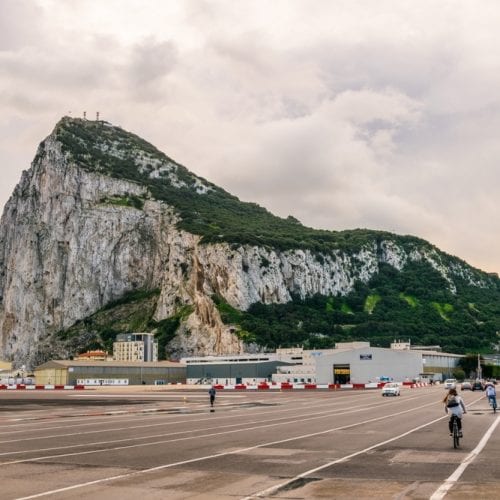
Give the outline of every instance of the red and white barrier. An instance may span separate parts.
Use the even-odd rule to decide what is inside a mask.
[[[14,384],[10,385],[0,384],[0,390],[82,390],[86,387],[82,385],[51,385],[53,384],[36,385]]]
[[[225,385],[216,383],[213,387],[218,390],[254,391],[265,390],[279,390],[283,391],[288,390],[331,390],[335,391],[352,390],[364,390],[381,389],[386,383],[350,384],[325,384],[303,383],[292,383],[288,382],[276,383],[262,383],[250,385],[245,384]],[[81,390],[85,389],[85,385],[54,385],[50,384],[38,385],[15,384],[11,385],[0,384],[0,390]],[[401,386],[412,389],[431,385],[426,383],[402,382]]]
[[[241,384],[231,385],[215,384],[213,387],[218,390],[362,390],[381,389],[385,384],[385,382],[379,383],[374,383],[360,384],[356,383],[350,384],[325,384],[303,383],[293,383],[289,382],[275,383],[268,383],[265,382],[252,385]],[[401,385],[408,388],[423,387],[430,384],[424,383],[403,382]]]

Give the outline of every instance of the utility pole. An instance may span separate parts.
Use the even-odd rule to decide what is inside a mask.
[[[482,379],[482,372],[480,362],[480,355],[478,352],[477,365],[477,377],[478,379]]]

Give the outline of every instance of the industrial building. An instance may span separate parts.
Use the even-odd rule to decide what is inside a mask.
[[[0,360],[0,371],[11,371],[12,369],[12,363],[7,361]]]
[[[187,367],[187,383],[250,384],[263,381],[301,383],[326,384],[336,383],[341,384],[356,383],[363,384],[385,380],[405,381],[410,380],[443,380],[450,377],[462,355],[451,354],[433,350],[413,350],[408,342],[393,343],[390,349],[386,348],[371,347],[369,342],[336,343],[335,349],[315,350],[305,350],[301,348],[278,349],[273,353],[266,353],[231,356],[212,356],[185,358],[181,360]]]
[[[405,381],[410,380],[443,380],[451,377],[462,355],[444,353],[438,350],[412,349],[409,342],[395,342],[388,348],[371,347],[369,342],[336,343],[335,349],[315,350],[305,350],[301,348],[290,348],[278,349],[273,353],[261,353],[238,355],[193,357],[181,359],[180,363],[165,361],[160,362],[68,360],[48,362],[35,369],[36,384],[91,385],[117,385],[182,383],[195,384],[253,384],[265,381],[322,384],[363,384],[385,380]],[[139,340],[132,336],[146,334],[123,334],[128,338],[120,341],[127,348],[142,341],[142,353],[155,354],[153,335]]]
[[[363,347],[338,349],[338,352],[325,354],[320,353],[316,357],[316,383],[323,384],[363,384],[385,380],[405,381],[417,379],[422,371],[422,358],[420,352],[402,351],[367,346]]]
[[[391,349],[415,352],[420,353],[422,360],[422,371],[419,377],[436,381],[441,381],[447,378],[452,378],[454,369],[457,367],[460,360],[464,355],[442,352],[440,346],[419,346],[411,345],[410,341],[405,342],[399,341],[391,342]]]
[[[400,381],[411,380],[441,381],[451,377],[462,355],[446,353],[440,351],[412,349],[409,342],[393,342],[390,349],[371,347],[369,342],[347,342],[336,344],[335,349],[302,351],[302,361],[300,365],[294,366],[279,366],[272,380],[276,382],[314,383],[366,383],[389,379]],[[297,349],[296,357],[298,357],[300,349]]]
[[[200,357],[182,358],[181,362],[186,365],[187,381],[188,384],[203,384],[207,383],[222,384],[249,384],[266,381],[271,381],[279,366],[297,364],[302,364],[302,354],[295,356],[292,354],[282,354],[276,353],[268,353],[224,356],[208,356]],[[291,351],[295,354],[295,349]]]
[[[186,366],[181,363],[168,361],[152,362],[95,361],[69,360],[53,360],[41,365],[34,370],[36,384],[61,385],[126,385],[153,384],[186,383]]]

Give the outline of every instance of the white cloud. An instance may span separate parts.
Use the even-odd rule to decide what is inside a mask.
[[[281,215],[294,215],[310,226],[335,229],[366,227],[419,236],[485,270],[500,271],[497,229],[499,171],[496,165],[499,132],[500,34],[495,23],[500,11],[499,3],[487,0],[478,5],[468,1],[352,0],[274,0],[233,0],[166,2],[159,0],[71,0],[5,0],[0,3],[0,105],[0,161],[3,181],[0,187],[0,206],[6,201],[23,169],[28,168],[37,146],[63,114],[101,111],[101,116],[148,139],[190,169],[246,200],[257,202]]]

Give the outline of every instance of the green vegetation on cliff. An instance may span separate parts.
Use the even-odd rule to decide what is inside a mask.
[[[165,359],[165,346],[174,336],[179,323],[173,318],[158,322],[153,321],[153,317],[159,295],[159,290],[138,290],[127,293],[119,299],[109,303],[102,309],[90,316],[79,321],[67,330],[58,332],[56,336],[59,341],[63,341],[74,354],[94,349],[103,349],[109,353],[113,353],[113,344],[118,334],[136,332],[155,332],[155,338],[159,343],[159,359]]]
[[[387,264],[381,264],[379,273],[366,285],[358,283],[354,292],[346,296],[331,297],[317,296],[302,300],[295,298],[290,303],[267,305],[256,303],[246,312],[236,310],[217,297],[216,302],[225,323],[236,325],[238,331],[243,331],[257,343],[272,348],[299,345],[309,348],[328,348],[341,341],[370,341],[373,346],[387,347],[395,339],[411,339],[412,344],[427,345],[440,345],[449,352],[464,353],[472,351],[491,352],[492,346],[499,343],[500,321],[500,289],[463,288],[459,294],[453,294],[447,289],[447,284],[437,272],[424,263],[410,263],[400,273]]]
[[[282,250],[291,249],[309,249],[317,253],[331,254],[334,249],[355,252],[368,243],[377,245],[385,238],[407,247],[433,247],[429,243],[416,237],[395,235],[391,233],[362,229],[339,231],[318,230],[303,226],[295,217],[280,218],[254,203],[242,202],[235,196],[197,176],[136,135],[105,123],[65,117],[56,125],[56,136],[69,158],[82,168],[144,185],[154,199],[165,201],[176,208],[181,218],[179,227],[194,234],[203,236],[203,242],[226,242],[270,247]],[[149,176],[155,165],[164,165],[164,170],[159,170],[157,176]],[[199,193],[197,187],[201,184],[207,188]]]
[[[459,294],[453,294],[447,289],[447,284],[437,272],[424,263],[411,263],[400,273],[387,264],[381,264],[379,273],[367,284],[358,283],[351,295],[330,297],[316,296],[303,300],[296,297],[288,303],[267,305],[256,303],[247,311],[241,311],[232,307],[219,296],[212,297],[224,323],[236,327],[236,335],[247,343],[255,343],[271,349],[299,345],[312,349],[333,347],[336,342],[355,341],[369,341],[373,346],[387,347],[395,339],[410,339],[413,345],[439,345],[446,351],[459,353],[476,352],[491,352],[492,346],[500,343],[500,289],[463,288]],[[180,324],[193,310],[185,306],[174,316],[157,322],[152,319],[159,294],[158,290],[140,291],[129,293],[58,335],[60,339],[73,346],[74,353],[101,347],[111,353],[114,339],[118,333],[153,331],[159,343],[159,359],[170,357],[166,346],[174,337]]]
[[[469,267],[465,262],[441,252],[429,243],[419,238],[363,229],[340,231],[318,230],[306,227],[293,217],[280,218],[254,203],[247,203],[193,174],[140,137],[105,123],[68,118],[63,118],[56,127],[55,134],[68,158],[83,169],[141,184],[149,192],[144,196],[165,202],[174,207],[180,216],[179,228],[203,237],[203,242],[227,242],[234,245],[247,244],[279,250],[297,249],[312,250],[320,263],[326,254],[335,259],[338,251],[353,255],[367,245],[382,256],[385,241],[390,241],[409,252],[414,250],[433,252],[438,265],[449,270],[457,293],[450,292],[450,284],[427,262],[409,262],[401,272],[386,264],[379,264],[379,273],[367,284],[357,283],[354,292],[344,297],[312,297],[305,300],[294,299],[287,304],[279,305],[254,304],[247,312],[237,311],[217,298],[217,304],[225,323],[237,325],[237,334],[241,339],[274,348],[299,344],[312,348],[331,347],[335,342],[351,340],[368,340],[374,345],[386,346],[395,338],[410,338],[413,344],[439,344],[446,350],[464,353],[473,349],[489,350],[500,341],[496,332],[500,332],[500,279]],[[115,335],[122,332],[156,330],[162,357],[166,346],[173,337],[186,311],[157,323],[152,320],[156,294],[135,301],[126,296],[127,308],[116,304],[80,322],[62,335],[71,340],[85,331],[94,332],[93,345],[84,346],[110,348]],[[135,196],[105,198],[102,203],[143,209],[144,200]],[[468,277],[460,278],[464,269]],[[262,267],[270,264],[263,260]]]

